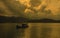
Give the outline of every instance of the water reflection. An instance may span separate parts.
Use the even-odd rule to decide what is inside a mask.
[[[0,23],[0,38],[60,38],[60,24],[58,23],[28,23],[28,25],[29,27],[25,29],[25,28],[16,29],[16,23]],[[18,24],[21,25],[21,23]]]
[[[51,36],[52,28],[50,27],[44,27],[44,25],[41,29],[41,38],[51,38]]]

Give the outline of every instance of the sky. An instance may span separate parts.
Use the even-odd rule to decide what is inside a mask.
[[[6,0],[5,3],[5,5],[3,1],[0,2],[1,6],[0,5],[0,10],[6,11],[4,12],[6,13],[2,13],[0,14],[5,14],[6,16],[10,16],[11,14],[11,16],[15,15],[19,16],[23,15],[21,16],[31,19],[35,19],[46,18],[59,19],[60,19],[59,16],[60,18],[60,1],[58,0]]]

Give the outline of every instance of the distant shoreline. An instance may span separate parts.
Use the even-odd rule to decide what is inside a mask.
[[[21,22],[25,23],[23,22],[32,23],[60,23],[60,20],[46,19],[45,17],[45,19],[35,20],[31,20],[21,17],[10,17],[0,16],[0,23],[21,23],[19,22],[23,23]]]

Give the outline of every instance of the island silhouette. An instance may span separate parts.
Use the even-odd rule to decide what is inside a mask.
[[[36,23],[34,22],[46,23],[60,23],[60,20],[55,20],[46,18],[42,19],[35,19],[31,20],[33,19],[30,20],[26,18],[20,17],[16,17],[12,16],[12,17],[0,16],[0,23],[17,23],[22,22],[20,23],[25,22],[29,22]]]

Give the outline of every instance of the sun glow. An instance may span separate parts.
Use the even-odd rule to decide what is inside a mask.
[[[30,0],[19,0],[20,3],[28,7],[30,7]]]
[[[40,4],[37,6],[33,6],[32,9],[34,9],[38,11],[39,10],[41,10],[42,6],[46,6],[47,7],[43,10],[49,10],[47,9],[51,10],[53,15],[56,15],[58,10],[60,10],[57,8],[60,8],[60,4],[59,6],[60,2],[59,4],[60,1],[56,0],[41,0],[41,4]],[[27,8],[31,7],[31,3],[30,0],[18,0],[20,3],[28,7],[26,8],[25,12],[25,14],[28,10],[33,11],[33,10]],[[37,1],[38,0],[36,0],[36,1]],[[35,4],[36,4],[36,3],[35,2]]]

